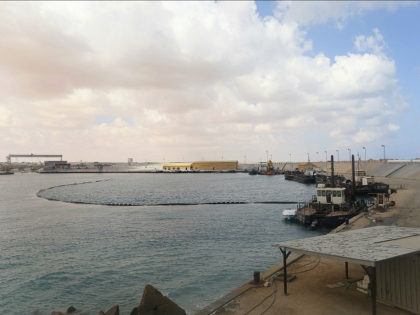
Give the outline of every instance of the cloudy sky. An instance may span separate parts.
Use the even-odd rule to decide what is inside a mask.
[[[310,155],[311,160],[325,159],[325,150],[330,155],[340,150],[340,160],[349,157],[348,149],[365,157],[362,147],[366,147],[368,159],[383,157],[382,143],[386,148],[387,158],[420,158],[420,19],[420,4],[415,2],[209,2],[68,2],[0,3],[0,162],[10,153],[61,154],[69,161],[126,161],[129,156],[136,161],[187,161],[201,159],[232,159],[251,162],[266,158],[266,150],[276,160],[304,160]]]

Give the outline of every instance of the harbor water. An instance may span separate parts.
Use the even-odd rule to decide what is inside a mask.
[[[315,186],[285,181],[283,176],[250,176],[246,174],[43,174],[25,173],[0,177],[0,314],[49,314],[55,310],[63,310],[72,305],[88,314],[97,314],[100,309],[105,310],[118,303],[122,314],[128,314],[140,301],[144,286],[150,283],[191,314],[251,279],[254,271],[264,271],[281,260],[281,255],[272,245],[276,242],[318,235],[327,231],[310,231],[299,225],[285,223],[282,218],[282,210],[296,206],[291,204],[259,203],[269,201],[308,201],[315,192]]]

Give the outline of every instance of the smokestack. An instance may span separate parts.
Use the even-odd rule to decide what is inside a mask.
[[[335,187],[334,172],[334,157],[335,156],[331,155],[331,187]]]
[[[355,167],[354,154],[352,154],[352,196],[354,202],[355,199]]]

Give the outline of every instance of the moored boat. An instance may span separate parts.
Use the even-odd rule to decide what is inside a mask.
[[[15,173],[12,171],[0,171],[0,175],[12,175]]]
[[[338,211],[332,212],[323,217],[322,222],[322,226],[329,228],[334,228],[344,223],[361,212],[356,209],[351,210],[353,211]]]
[[[317,194],[312,202],[302,205],[297,211],[297,221],[302,224],[311,226],[313,228],[320,226],[330,228],[335,228],[367,208],[363,201],[359,201],[354,203],[348,200],[347,188],[343,187],[326,187],[322,184],[319,184],[317,188]]]
[[[303,172],[296,170],[294,171],[289,171],[284,173],[286,181],[287,180],[291,180],[306,184],[312,184],[316,183],[316,175],[312,174],[314,173],[307,172]]]
[[[284,220],[289,221],[295,221],[297,218],[297,209],[285,209],[284,211],[283,209],[282,215],[284,219]]]
[[[247,174],[252,175],[257,175],[258,173],[259,172],[255,169],[253,169]]]
[[[316,218],[317,210],[310,205],[312,204],[307,204],[297,210],[296,217],[298,222],[305,225],[310,225]]]
[[[317,185],[316,194],[312,201],[299,208],[297,212],[297,217],[299,222],[306,225],[310,225],[312,229],[318,226],[333,228],[339,226],[362,211],[366,211],[367,209],[366,203],[362,200],[356,201],[355,195],[354,166],[354,156],[352,159],[352,174],[353,182],[341,184],[337,188],[334,173],[334,165],[333,156],[331,156],[331,176],[329,182]]]

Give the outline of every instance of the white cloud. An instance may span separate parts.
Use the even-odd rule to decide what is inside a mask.
[[[389,131],[394,132],[400,129],[401,128],[397,125],[392,123],[389,123],[387,127]]]
[[[218,157],[223,150],[225,157],[237,158],[252,147],[248,157],[257,159],[260,151],[272,148],[288,156],[280,147],[289,141],[305,143],[308,134],[319,133],[340,143],[372,141],[398,129],[394,115],[404,102],[397,84],[395,63],[383,51],[385,40],[377,29],[372,37],[358,36],[355,43],[360,53],[350,53],[331,59],[321,53],[311,58],[305,53],[311,49],[311,41],[297,22],[289,17],[299,13],[291,7],[285,13],[289,18],[259,17],[253,2],[221,2],[152,3],[148,2],[108,3],[84,2],[68,3],[4,3],[0,4],[0,32],[7,35],[0,37],[0,80],[5,83],[0,88],[0,130],[7,141],[2,147],[4,157],[11,151],[20,152],[61,151],[68,159],[123,160],[128,156],[137,155],[137,159],[179,159],[180,154],[189,159]],[[98,122],[98,117],[114,117],[111,122]],[[343,9],[337,7],[329,16],[339,16]],[[302,19],[308,24],[314,17],[302,15]],[[366,11],[377,4],[361,5]]]
[[[357,36],[355,40],[355,46],[359,51],[366,52],[372,52],[375,54],[381,54],[385,46],[385,42],[383,37],[379,30],[376,27],[373,31],[374,35],[372,36],[367,37],[363,35],[361,35]]]
[[[0,106],[0,127],[6,127],[4,128],[12,127],[16,125],[16,120],[13,118],[12,113],[9,109],[4,106]]]

